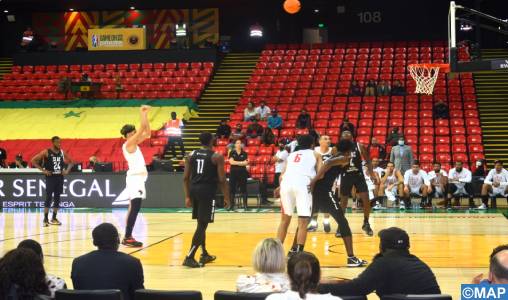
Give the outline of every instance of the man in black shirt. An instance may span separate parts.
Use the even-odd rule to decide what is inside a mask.
[[[0,168],[6,168],[7,166],[5,162],[7,158],[7,154],[6,150],[0,147]]]
[[[297,119],[296,124],[296,128],[301,129],[310,129],[312,125],[311,122],[311,118],[309,114],[306,109],[302,109],[301,113],[300,114]]]
[[[374,291],[379,297],[390,294],[440,294],[441,292],[435,276],[429,266],[409,252],[410,245],[408,234],[402,229],[394,227],[379,231],[380,243],[380,253],[375,256],[371,264],[356,278],[352,280],[340,282],[333,286],[334,293],[342,295],[367,295]]]
[[[52,143],[52,147],[44,150],[32,158],[32,166],[36,167],[45,175],[46,189],[46,197],[44,209],[44,217],[43,226],[47,227],[50,225],[61,225],[61,222],[56,218],[60,202],[60,196],[63,191],[64,177],[69,173],[73,166],[73,161],[66,152],[61,149],[61,142],[59,136],[55,136],[51,138]],[[48,219],[49,209],[53,201],[53,213],[51,221],[50,223]],[[66,164],[68,168],[64,168]]]
[[[9,165],[10,168],[27,168],[28,165],[26,161],[24,161],[21,153],[17,154],[14,162]]]
[[[225,138],[229,138],[231,134],[231,127],[228,125],[226,120],[224,118],[222,121],[221,119],[220,125],[217,127],[216,132],[216,136],[218,139]]]
[[[81,290],[120,289],[124,300],[133,300],[136,289],[144,289],[144,279],[143,268],[140,260],[122,252],[118,251],[120,240],[117,229],[111,223],[104,223],[99,225],[92,231],[93,243],[98,249],[82,256],[78,257],[73,261],[71,275],[74,289]]]
[[[192,268],[198,268],[202,267],[207,263],[214,261],[216,257],[208,253],[205,246],[206,236],[206,231],[208,224],[214,222],[215,202],[215,196],[218,184],[220,185],[224,198],[225,206],[229,206],[230,198],[224,168],[224,157],[212,150],[215,140],[212,134],[207,132],[202,132],[199,137],[202,148],[192,152],[185,158],[184,181],[184,190],[186,207],[193,207],[192,218],[197,220],[197,227],[192,240],[191,248],[182,265]],[[203,248],[199,263],[195,260],[194,256],[199,247]]]

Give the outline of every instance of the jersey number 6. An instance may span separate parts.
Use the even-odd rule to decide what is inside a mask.
[[[300,162],[301,158],[301,154],[296,154],[294,160],[294,162]]]

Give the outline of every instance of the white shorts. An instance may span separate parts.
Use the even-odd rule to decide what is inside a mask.
[[[282,184],[280,189],[281,203],[281,207],[282,213],[292,217],[292,215],[296,206],[297,214],[300,217],[311,217],[312,213],[312,195],[310,191],[309,186],[305,184],[297,185],[293,184],[287,185]]]
[[[146,190],[145,183],[147,179],[147,176],[143,175],[133,175],[131,176],[127,176],[126,179],[126,190],[129,200],[131,200],[137,198],[146,199]]]
[[[375,198],[374,191],[376,187],[375,185],[370,178],[366,177],[366,181],[368,189],[369,195],[369,199],[372,200]]]
[[[444,192],[442,188],[440,187],[442,186],[434,186],[433,189],[433,195],[440,196],[444,196]]]
[[[387,189],[385,189],[385,194],[388,200],[393,202],[394,201],[396,200],[396,196],[398,195],[398,187],[396,186],[394,186],[391,190]]]
[[[422,185],[418,186],[409,186],[410,190],[410,193],[413,194],[421,196],[422,195],[421,190]]]
[[[501,196],[506,197],[506,187],[500,187],[502,186],[496,187],[492,186],[492,192],[490,194],[491,197],[500,195]]]

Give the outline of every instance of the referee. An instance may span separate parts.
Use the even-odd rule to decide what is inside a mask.
[[[43,226],[47,227],[50,225],[61,225],[61,222],[57,218],[57,214],[60,203],[60,196],[63,191],[64,178],[70,171],[73,165],[73,161],[66,152],[61,149],[61,141],[58,136],[54,136],[51,140],[52,144],[51,148],[45,149],[33,157],[31,161],[32,165],[40,170],[45,175],[46,191],[46,197],[44,205],[44,217]],[[49,209],[52,203],[53,201],[53,212],[51,221],[48,220]],[[66,164],[67,168],[64,168]]]

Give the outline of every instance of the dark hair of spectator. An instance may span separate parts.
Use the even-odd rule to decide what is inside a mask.
[[[293,256],[289,259],[287,269],[291,284],[291,289],[298,292],[301,299],[306,299],[306,294],[310,292],[315,292],[319,283],[321,273],[320,269],[320,265],[318,260],[314,254],[307,252],[299,252]]]

